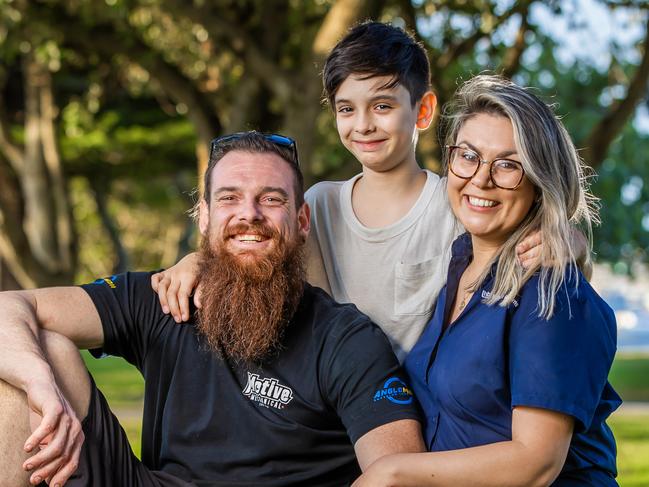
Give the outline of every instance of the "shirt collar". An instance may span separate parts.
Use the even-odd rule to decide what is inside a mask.
[[[452,258],[468,257],[472,257],[472,243],[470,235],[467,231],[461,235],[453,242],[451,250]]]
[[[453,278],[458,280],[468,265],[473,255],[472,241],[469,233],[465,232],[454,240],[451,248],[452,262],[456,264]],[[490,271],[481,287],[482,290],[488,285],[490,285],[495,277],[497,269],[497,261],[491,265]],[[447,279],[452,279],[450,273]]]

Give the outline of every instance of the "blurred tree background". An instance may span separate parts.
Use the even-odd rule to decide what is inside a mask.
[[[192,191],[205,164],[208,140],[220,134],[252,128],[288,134],[297,139],[307,181],[348,178],[360,168],[339,143],[329,109],[322,106],[320,71],[327,52],[352,24],[367,18],[390,21],[417,34],[429,51],[433,72],[432,85],[442,103],[449,99],[460,80],[485,70],[503,73],[526,85],[536,86],[548,102],[556,103],[586,162],[600,174],[592,189],[603,200],[602,224],[595,232],[595,248],[599,259],[610,262],[621,272],[632,272],[634,262],[647,262],[649,247],[649,128],[648,90],[649,66],[648,1],[589,0],[611,19],[617,19],[621,42],[612,42],[596,59],[565,56],[560,34],[550,28],[561,21],[569,31],[583,29],[582,0],[549,1],[459,0],[0,0],[0,289],[82,282],[128,268],[144,269],[168,266],[194,246],[194,228],[186,212],[193,202]],[[439,147],[434,129],[419,139],[420,163],[438,170]]]

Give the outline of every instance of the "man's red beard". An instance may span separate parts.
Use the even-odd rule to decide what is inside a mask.
[[[232,360],[259,363],[278,349],[283,332],[296,310],[303,292],[305,279],[303,243],[298,241],[287,242],[273,229],[265,225],[250,225],[242,224],[227,229],[227,233],[216,242],[210,242],[208,238],[204,238],[200,251],[201,259],[198,279],[203,285],[202,306],[198,313],[198,328],[212,350]],[[275,244],[270,253],[256,257],[252,255],[238,257],[225,249],[225,243],[234,233],[257,233],[274,240]]]

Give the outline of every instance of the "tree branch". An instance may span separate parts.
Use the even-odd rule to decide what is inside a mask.
[[[0,93],[3,93],[0,97],[0,149],[11,165],[14,171],[18,174],[23,171],[24,161],[24,153],[12,139],[9,128],[10,126],[4,103],[4,89],[6,85],[6,72],[2,69],[0,69]]]
[[[43,78],[39,95],[40,114],[39,125],[43,155],[45,163],[49,176],[52,193],[53,212],[55,216],[56,242],[58,246],[58,256],[61,269],[73,269],[75,265],[75,235],[70,207],[57,142],[54,126],[55,116],[55,104],[52,89],[52,78],[48,70],[44,69],[42,74]]]
[[[646,33],[643,45],[643,57],[628,87],[626,97],[618,103],[612,105],[610,110],[593,129],[586,139],[583,155],[585,161],[593,167],[598,167],[602,162],[612,141],[620,131],[629,117],[633,114],[637,104],[647,93],[647,85],[649,78],[649,16],[646,25]]]
[[[528,21],[529,5],[521,14],[521,24],[518,30],[514,43],[505,53],[498,71],[505,77],[510,78],[517,72],[520,66],[521,57],[527,46],[525,38],[530,26]]]
[[[55,219],[51,200],[45,196],[49,194],[49,187],[51,183],[44,163],[42,149],[42,140],[40,128],[41,113],[40,106],[40,93],[46,81],[46,68],[37,61],[32,54],[28,53],[23,56],[23,65],[25,100],[25,149],[24,170],[20,178],[24,197],[25,211],[25,230],[35,257],[49,272],[54,273],[61,269],[59,260],[55,228],[52,223]]]
[[[314,39],[312,46],[312,51],[315,59],[324,59],[337,42],[342,38],[350,27],[356,22],[362,19],[367,13],[369,3],[365,0],[339,0],[335,2],[326,15]]]
[[[490,35],[495,30],[506,22],[514,15],[518,13],[523,13],[527,11],[532,0],[526,0],[515,3],[515,5],[502,15],[498,16],[490,31],[486,32],[479,28],[470,36],[451,46],[437,58],[436,69],[442,71],[458,58],[472,50],[479,40]],[[495,16],[492,11],[491,15]]]
[[[619,8],[636,8],[640,9],[645,10],[649,9],[649,5],[646,0],[603,0],[602,2],[608,7],[612,9]]]
[[[32,288],[40,284],[34,276],[39,276],[43,272],[33,272],[39,267],[32,255],[22,223],[24,216],[21,196],[18,191],[19,183],[6,162],[0,157],[0,257],[13,277],[22,288]]]
[[[101,222],[108,234],[116,255],[117,259],[113,269],[114,274],[124,272],[129,268],[129,256],[122,242],[119,229],[108,209],[106,194],[107,181],[101,181],[91,177],[88,181],[93,194]]]
[[[206,7],[209,3],[188,8],[185,2],[181,2],[177,0],[168,0],[164,5],[173,15],[186,17],[193,22],[203,26],[214,40],[224,38],[232,50],[242,56],[247,70],[265,84],[271,92],[281,100],[288,100],[292,90],[290,75],[286,72],[278,68],[278,64],[273,61],[259,45],[257,41],[250,36],[242,29],[238,28],[238,23],[229,21],[222,13],[216,15],[210,8]]]

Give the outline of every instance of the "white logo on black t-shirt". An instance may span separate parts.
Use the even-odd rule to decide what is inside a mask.
[[[278,409],[283,409],[293,398],[293,393],[292,389],[279,383],[277,379],[267,378],[260,378],[259,374],[254,374],[247,371],[248,381],[242,393],[260,405],[267,407],[272,407]]]

